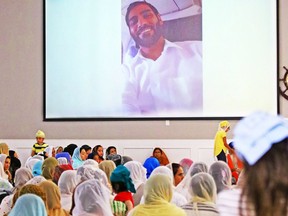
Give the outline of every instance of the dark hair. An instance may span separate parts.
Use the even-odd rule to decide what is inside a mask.
[[[88,145],[86,144],[82,145],[80,148],[80,153],[82,150],[83,149],[86,151],[93,149]]]
[[[97,153],[97,151],[101,146],[103,149],[102,145],[96,145],[93,149],[92,151],[96,153]]]
[[[129,28],[129,15],[132,9],[139,5],[143,4],[149,6],[154,13],[156,15],[160,14],[159,13],[157,9],[152,5],[151,4],[144,1],[136,1],[138,2],[134,2],[129,5],[126,12],[125,19],[127,25]]]
[[[242,191],[240,202],[243,203],[246,199],[248,204],[249,202],[255,210],[255,215],[268,216],[272,215],[277,216],[287,215],[288,197],[288,156],[288,138],[287,138],[277,143],[274,143],[269,151],[260,159],[253,165],[249,165],[244,159],[244,167],[245,171],[244,176],[244,182],[245,186]],[[239,210],[241,216],[245,211],[240,204]]]
[[[153,152],[153,156],[156,150],[160,150],[161,154],[163,153],[162,149],[158,147],[154,148]]]
[[[128,191],[126,184],[127,183],[121,182],[111,182],[113,190],[116,192],[114,193],[118,193],[117,194],[124,191]]]
[[[181,167],[181,165],[177,163],[173,163],[171,164],[172,166],[173,176],[175,176],[178,171],[179,167]]]
[[[68,146],[63,149],[63,152],[68,152],[72,158],[72,156],[74,151],[78,146],[75,144],[72,143],[68,145]]]
[[[106,150],[105,154],[106,156],[106,161],[108,156],[109,155],[111,150],[114,149],[115,149],[117,153],[117,150],[115,146],[109,146]]]

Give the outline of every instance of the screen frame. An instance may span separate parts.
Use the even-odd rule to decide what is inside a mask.
[[[218,117],[213,116],[185,117],[168,117],[170,116],[160,117],[149,116],[139,117],[125,117],[127,116],[121,117],[74,117],[61,117],[57,118],[51,117],[47,117],[46,102],[46,97],[47,93],[46,86],[47,88],[46,81],[46,24],[46,1],[48,0],[43,0],[43,121],[51,122],[66,121],[77,121],[75,122],[82,121],[138,121],[171,120],[183,120],[185,121],[190,120],[194,121],[205,120],[220,120],[224,119],[231,120],[238,120],[244,117],[242,116],[216,116]],[[276,69],[277,75],[276,82],[277,106],[276,104],[277,114],[281,113],[280,112],[280,100],[279,77],[279,20],[279,0],[276,0],[276,41],[276,48],[277,46],[276,55]]]

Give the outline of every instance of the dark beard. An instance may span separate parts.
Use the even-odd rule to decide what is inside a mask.
[[[136,44],[137,45],[141,47],[146,47],[148,48],[154,45],[160,38],[163,34],[162,25],[159,24],[159,21],[154,28],[153,26],[154,33],[153,35],[144,39],[139,38],[141,37],[135,36],[130,35],[134,40]]]

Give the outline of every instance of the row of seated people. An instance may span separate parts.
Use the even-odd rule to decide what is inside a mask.
[[[115,163],[112,157],[99,163],[92,159],[85,159],[77,168],[73,167],[73,160],[76,154],[80,155],[82,146],[75,148],[70,161],[65,157],[56,157],[59,153],[43,160],[38,155],[31,157],[28,161],[38,158],[32,169],[25,167],[19,168],[15,174],[14,187],[8,184],[1,183],[2,190],[10,191],[12,192],[1,201],[0,210],[0,215],[73,215],[77,216],[84,215],[91,216],[127,215],[131,216],[144,215],[167,215],[194,215],[210,216],[223,215],[278,215],[287,215],[288,199],[287,195],[288,187],[287,179],[288,175],[287,167],[288,163],[288,126],[287,121],[280,117],[264,113],[256,113],[245,118],[239,122],[234,132],[234,144],[238,157],[243,160],[244,168],[239,177],[237,184],[232,185],[232,173],[227,163],[220,161],[215,161],[209,168],[205,163],[197,162],[187,159],[181,161],[184,165],[177,163],[161,164],[157,158],[152,156],[146,159],[144,163],[132,160]],[[37,163],[41,164],[37,169]],[[3,176],[0,182],[4,182]]]

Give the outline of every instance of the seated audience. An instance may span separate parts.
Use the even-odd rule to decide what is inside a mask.
[[[231,189],[232,181],[232,176],[231,171],[229,167],[226,162],[220,161],[216,161],[211,165],[209,169],[209,173],[213,178],[215,182],[217,189],[217,194],[222,191],[225,190],[229,190]]]
[[[9,155],[9,148],[8,144],[4,143],[0,143],[0,154],[4,154]]]
[[[108,155],[113,154],[117,154],[117,150],[115,146],[109,146],[106,150],[105,154],[106,158],[107,161],[108,159],[108,157],[107,159]]]
[[[73,216],[113,216],[110,204],[110,191],[98,180],[94,179],[90,179],[83,182],[77,186],[74,192],[73,204],[70,213]]]
[[[182,206],[182,207],[188,216],[218,216],[219,214],[215,204],[217,195],[216,186],[214,180],[210,174],[202,172],[202,173],[195,174],[191,179],[189,192],[191,193],[191,199],[189,203]]]
[[[42,168],[42,173],[41,175],[47,180],[53,180],[53,179],[55,172],[55,168],[58,164],[58,161],[53,157],[49,157],[51,158],[48,158],[43,161]]]
[[[62,208],[68,211],[70,211],[70,210],[72,206],[72,198],[73,192],[77,184],[78,184],[76,176],[77,172],[76,170],[67,170],[63,172],[59,179],[58,184],[60,190],[61,198],[61,204]]]
[[[116,195],[114,198],[115,201],[119,201],[124,202],[127,208],[127,214],[134,206],[134,202],[133,198],[132,193],[136,193],[136,191],[133,183],[131,178],[130,177],[130,172],[125,166],[121,165],[120,165],[116,167],[116,168],[112,173],[110,177],[111,185],[112,183],[112,188]]]
[[[61,207],[61,198],[60,191],[57,185],[51,181],[44,181],[40,183],[39,186],[46,194],[47,198],[47,208],[48,206],[47,212],[49,216],[51,215],[54,216],[69,216],[69,212],[65,210]]]
[[[160,174],[159,175],[151,176],[147,181],[144,188],[144,204],[141,204],[135,207],[128,215],[131,216],[185,216],[186,214],[183,210],[175,205],[170,203],[173,193],[171,181],[168,176]]]
[[[0,162],[1,162],[3,166],[4,172],[7,176],[7,180],[12,184],[13,184],[12,178],[12,174],[10,172],[10,167],[11,159],[9,155],[4,154],[0,154]],[[5,178],[6,180],[6,177]]]
[[[9,150],[9,155],[11,159],[10,170],[10,172],[12,176],[12,182],[14,182],[15,174],[16,170],[20,168],[21,166],[21,162],[18,158],[18,154],[13,150]]]
[[[189,169],[193,163],[194,162],[190,159],[188,158],[184,158],[178,163],[182,166],[184,173],[184,175],[186,175]]]
[[[130,161],[124,164],[126,165],[124,165],[130,172],[130,176],[134,185],[136,191],[137,192],[133,194],[134,206],[136,206],[141,203],[140,202],[142,196],[143,196],[145,181],[146,183],[146,170],[140,162],[136,161]]]
[[[146,175],[147,179],[149,178],[153,170],[159,166],[160,166],[160,164],[158,160],[159,159],[157,159],[153,157],[150,157],[146,159],[143,165],[144,167],[145,169],[146,167]]]
[[[89,154],[88,158],[91,159],[95,160],[98,164],[102,162],[103,160],[104,162],[103,153],[103,147],[100,145],[96,145],[93,149],[91,153]]]
[[[169,160],[165,153],[161,148],[158,147],[154,148],[153,153],[153,155],[152,156],[158,159],[159,162],[161,166],[163,166],[161,165],[165,166],[169,164]]]
[[[152,171],[152,172],[150,176],[151,177],[155,175],[159,175],[159,174],[163,175],[167,175],[171,181],[172,187],[173,192],[171,202],[172,203],[179,207],[187,203],[187,199],[181,194],[179,193],[175,190],[173,173],[172,170],[165,166],[160,166],[156,168]],[[141,202],[142,204],[142,201]]]
[[[191,195],[189,192],[190,185],[191,179],[195,174],[205,172],[203,173],[207,173],[208,171],[208,167],[205,163],[201,162],[194,162],[187,172],[187,173],[184,178],[177,186],[175,190],[179,193],[183,195],[187,200],[191,200]]]
[[[75,149],[78,147],[76,144],[70,143],[72,144],[70,144],[64,148],[63,152],[68,152],[72,158]]]
[[[45,206],[45,205],[42,199],[36,195],[32,194],[26,194],[19,197],[19,198],[15,204],[15,205],[12,210],[9,214],[9,216],[47,216],[47,212]]]
[[[218,194],[217,205],[219,211],[221,215],[226,216],[241,215],[246,216],[251,215],[272,216],[281,216],[288,215],[288,198],[287,194],[288,188],[288,156],[288,122],[282,117],[259,111],[251,114],[239,121],[234,131],[234,145],[237,154],[244,164],[244,169],[243,184],[233,190],[228,191],[224,191]]]

